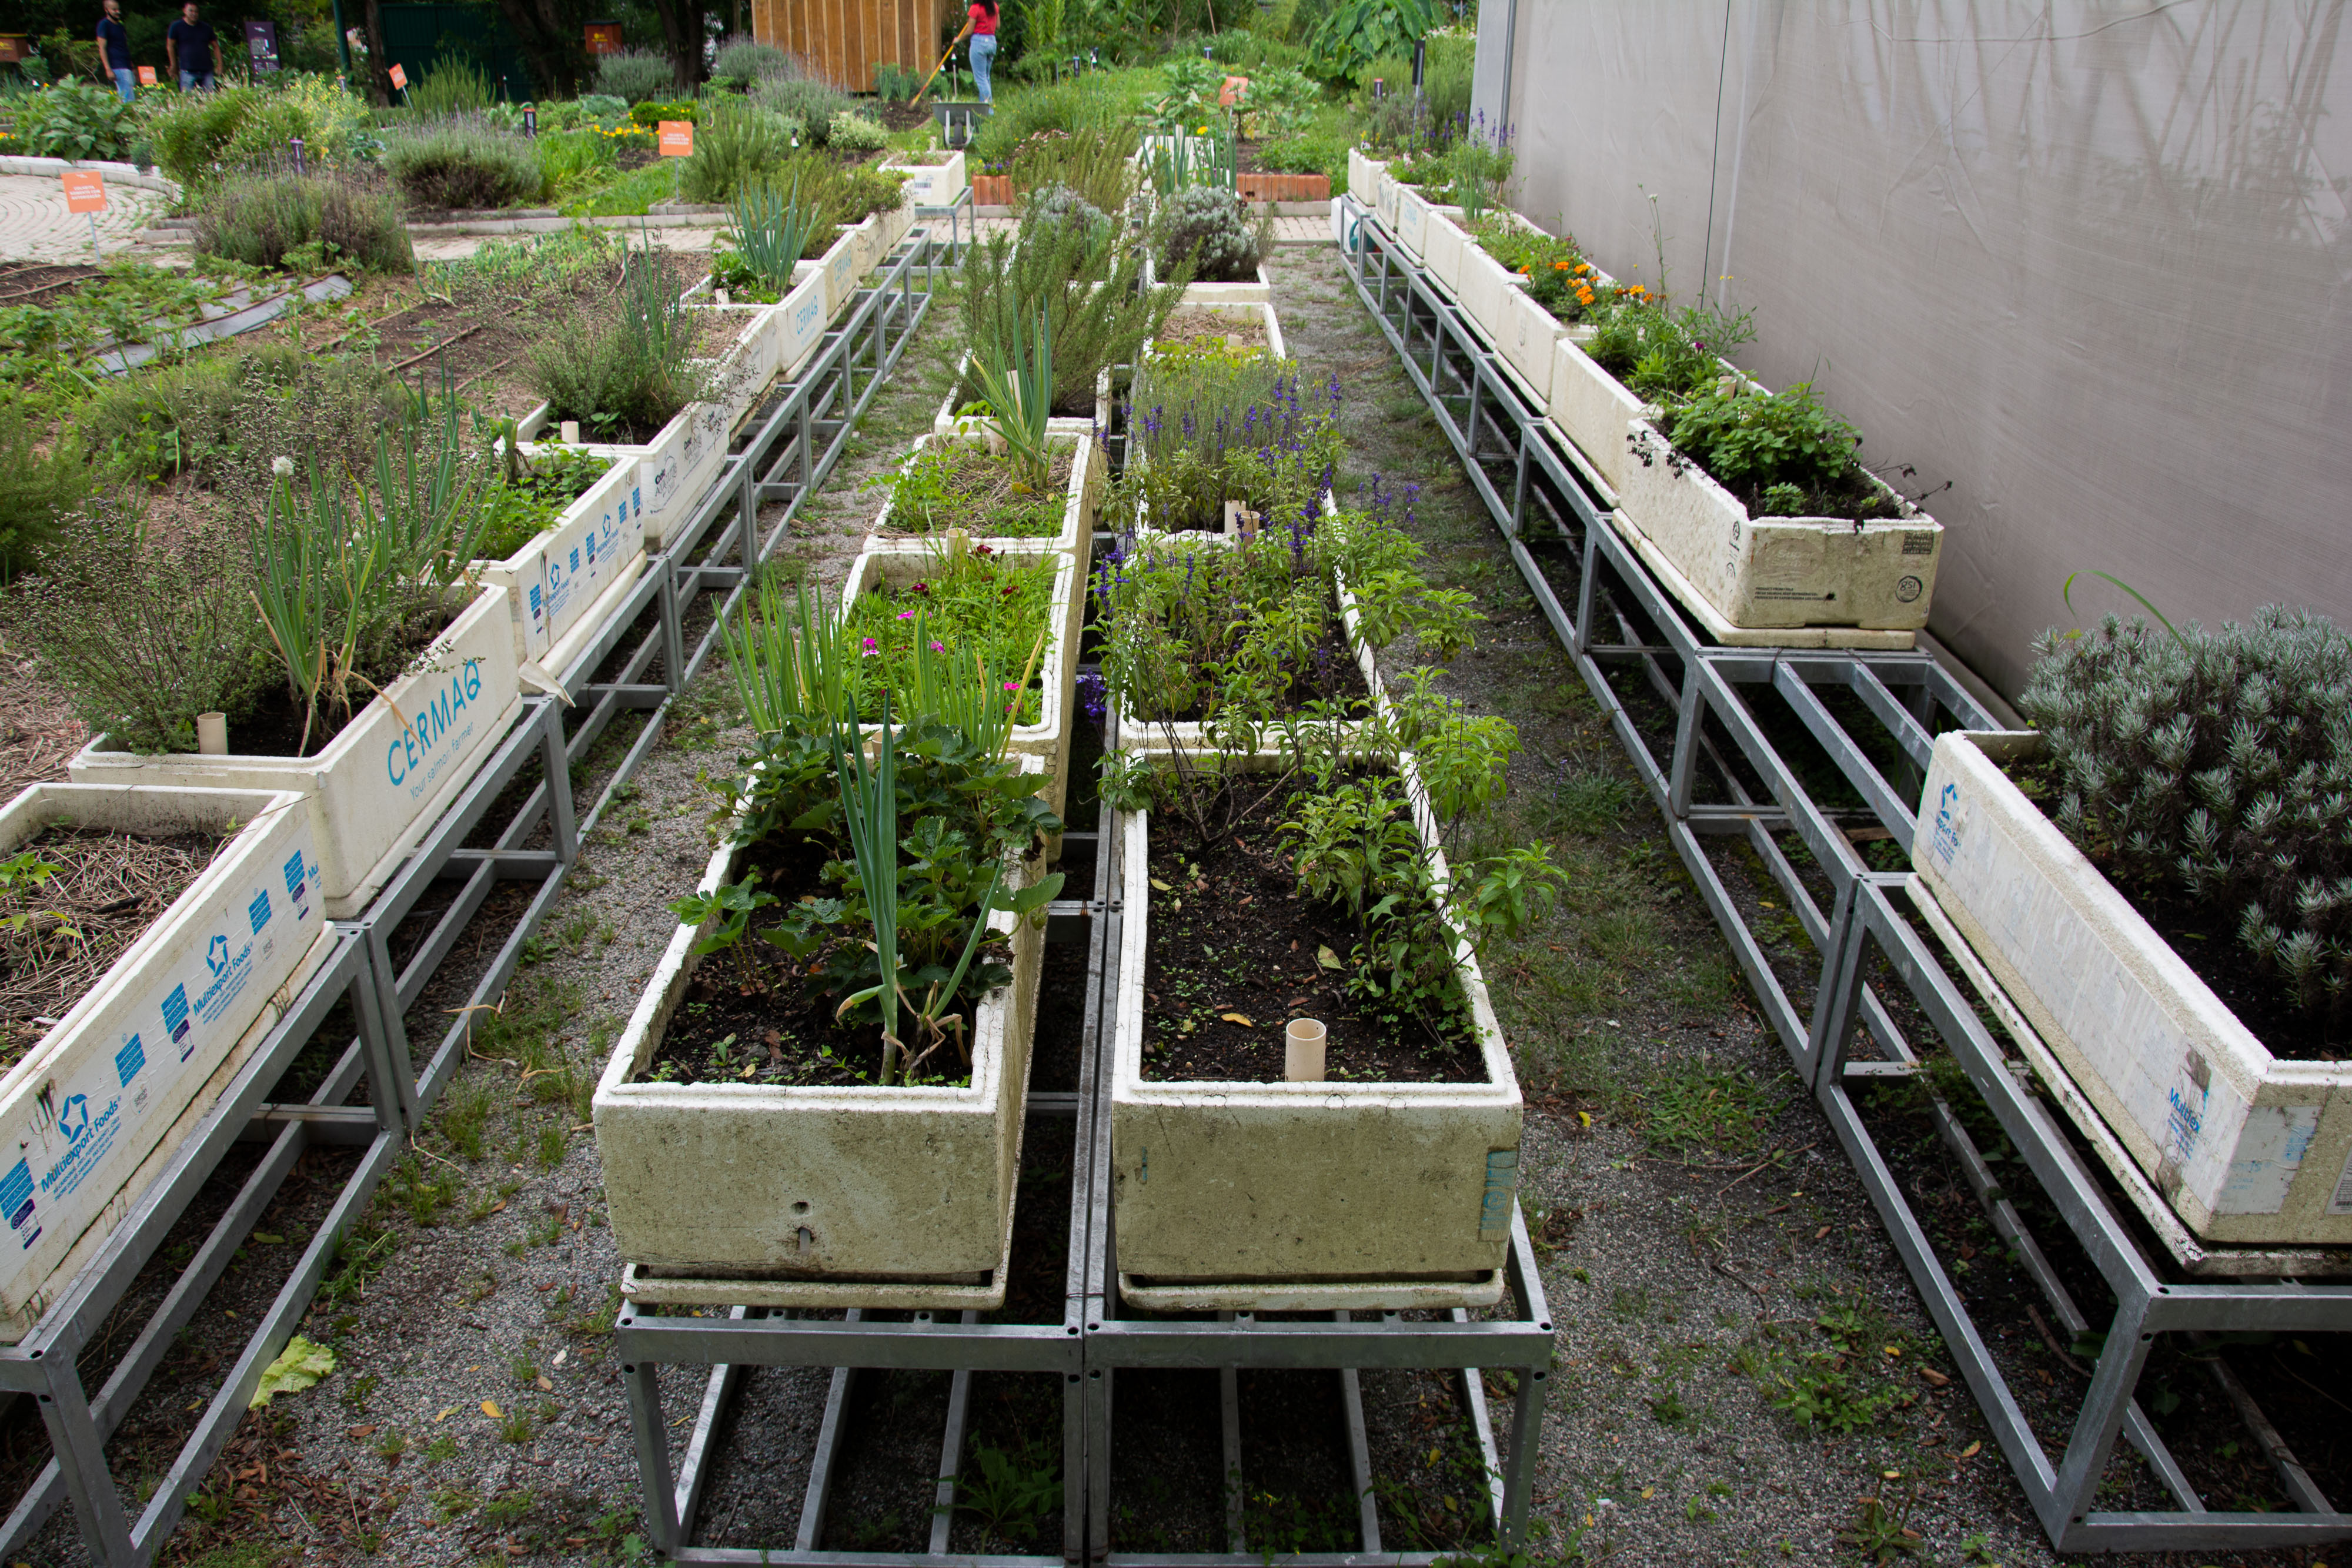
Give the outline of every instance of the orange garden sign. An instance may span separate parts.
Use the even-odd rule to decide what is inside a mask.
[[[664,157],[685,157],[692,155],[694,125],[692,121],[663,120],[658,122],[658,143],[660,155]]]

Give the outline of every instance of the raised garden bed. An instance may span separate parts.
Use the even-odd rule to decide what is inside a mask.
[[[292,791],[303,796],[319,863],[319,894],[331,918],[355,915],[472,778],[478,763],[509,728],[520,706],[516,639],[505,588],[486,586],[473,594],[411,669],[360,708],[334,737],[307,755],[290,755],[299,730],[285,735],[288,752],[149,755],[108,749],[108,737],[99,734],[70,761],[69,773],[75,783]],[[233,726],[228,743],[238,746],[240,730]]]
[[[966,152],[961,150],[934,150],[928,152],[901,153],[886,165],[907,172],[906,189],[909,206],[945,206],[953,204],[971,183]]]
[[[1119,956],[1113,1082],[1113,1174],[1122,1298],[1147,1310],[1302,1311],[1474,1307],[1498,1300],[1515,1196],[1522,1100],[1475,956],[1456,943],[1464,1038],[1428,1053],[1361,1011],[1324,977],[1341,959],[1285,894],[1292,877],[1263,829],[1229,855],[1194,841],[1195,829],[1171,826],[1171,812],[1121,812],[1126,917]],[[1319,1082],[1277,1082],[1286,1017],[1316,1017],[1333,1029],[1328,1061],[1349,1076]],[[1403,786],[1423,845],[1435,832],[1407,761]],[[1246,983],[1259,995],[1262,1019],[1206,993]],[[1249,916],[1259,904],[1281,913]]]
[[[40,1316],[53,1281],[72,1277],[123,1217],[127,1201],[154,1177],[274,1021],[273,1009],[318,964],[325,933],[314,825],[299,796],[268,789],[189,789],[48,783],[33,785],[0,810],[0,853],[9,854],[8,915],[27,916],[6,941],[10,998],[56,1010],[10,1021],[12,1045],[31,1041],[0,1081],[0,1123],[12,1137],[11,1163],[0,1172],[0,1194],[16,1246],[0,1267],[0,1340],[14,1343]],[[59,868],[44,882],[39,866]]]
[[[600,631],[613,606],[626,594],[643,568],[646,553],[646,486],[641,480],[645,462],[635,458],[601,459],[574,448],[555,448],[552,453],[609,463],[605,472],[549,526],[499,558],[476,563],[482,581],[506,590],[515,629],[518,661],[537,664],[546,674],[560,678],[588,640]]]
[[[696,988],[710,959],[694,952],[705,928],[681,923],[630,1019],[594,1096],[596,1133],[614,1243],[628,1267],[625,1292],[642,1301],[990,1310],[1003,1303],[1043,936],[1041,921],[999,911],[989,926],[1009,947],[1010,980],[987,993],[972,1010],[970,1071],[962,1082],[842,1083],[840,1071],[805,1048],[771,1054],[766,1038],[741,1041],[748,1062],[775,1079],[805,1068],[823,1082],[751,1082],[713,1062],[712,1042],[670,1054],[702,1082],[651,1081],[671,1034],[714,1027],[681,1010],[723,1004],[740,979]],[[730,844],[713,856],[698,889],[706,897],[740,876],[750,850]]]
[[[2039,758],[2043,737],[2034,732],[1955,732],[1937,737],[1921,802],[1913,860],[1919,882],[2018,1007],[2063,1068],[2186,1224],[2207,1241],[2248,1244],[2352,1244],[2352,1061],[2293,1059],[2270,1048],[2222,998],[2206,975],[2252,974],[2226,915],[2220,934],[2194,930],[2195,919],[2173,922],[2186,935],[2178,946],[2060,831],[2004,770]],[[2180,947],[2200,947],[2197,966],[2182,956]]]
[[[927,590],[943,570],[982,570],[992,575],[1021,574],[1024,580],[992,591],[1004,595],[1033,594],[1037,607],[1034,615],[989,617],[989,626],[972,625],[957,646],[971,643],[989,654],[989,665],[1013,678],[1027,661],[1040,631],[1046,634],[1009,739],[1013,754],[1040,758],[1050,781],[1041,793],[1056,815],[1066,804],[1072,713],[1084,599],[1075,557],[1048,543],[972,544],[968,565],[950,567],[945,559],[955,545],[919,541],[908,546],[870,548],[857,558],[843,588],[838,612],[863,662],[863,644],[871,634],[881,669],[893,668],[892,648],[911,649],[918,623],[938,641],[950,642],[950,625],[934,620],[929,606],[939,601]],[[879,706],[862,700],[860,713],[871,727]],[[1033,591],[1026,580],[1043,575],[1051,586]],[[879,689],[877,678],[861,682],[865,693]]]
[[[1108,469],[1100,450],[1090,435],[1049,431],[1048,444],[1055,457],[1050,484],[1043,493],[1024,495],[991,442],[919,435],[876,522],[870,549],[919,548],[956,528],[995,544],[1018,539],[1040,542],[1074,556],[1083,574],[1088,561]]]

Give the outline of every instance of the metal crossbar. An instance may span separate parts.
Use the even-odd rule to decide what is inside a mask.
[[[2029,1027],[1911,877],[1871,868],[1857,843],[1885,838],[1908,855],[1923,778],[1939,729],[2003,727],[1940,663],[1923,654],[1720,647],[1702,640],[1616,529],[1611,494],[1448,297],[1375,217],[1350,199],[1343,208],[1343,256],[1356,287],[1455,449],[1549,623],[1605,714],[1796,1069],[1822,1107],[2053,1544],[2061,1551],[2228,1550],[2352,1539],[2352,1517],[2333,1507],[2227,1364],[2210,1358],[2215,1381],[2275,1469],[2295,1512],[2222,1511],[2207,1507],[2133,1396],[2156,1335],[2352,1331],[2352,1289],[2272,1278],[2205,1284],[2169,1270],[2079,1154],[2040,1091],[2080,1097],[2071,1086],[2033,1083],[1979,1017],[1980,1000],[2015,1034]],[[2067,1232],[2117,1301],[2065,1449],[2054,1464],[2042,1448],[1856,1103],[1855,1090],[1917,1074],[1921,1061],[1868,976],[1878,967],[1918,1009],[2017,1149]],[[1787,992],[1704,840],[1743,838],[1822,960],[1822,981],[1809,1007]],[[2070,1334],[2095,1328],[1946,1099],[1930,1091],[1930,1116],[1978,1199]],[[2094,1507],[2118,1435],[2138,1450],[2179,1507],[2173,1511],[2105,1511]],[[1572,616],[1532,550],[1557,548],[1577,565]],[[1637,719],[1641,708],[1673,710],[1674,741],[1662,757]],[[1801,842],[1820,881],[1801,875],[1780,837]],[[2262,1274],[2262,1254],[2246,1254],[2248,1274]]]

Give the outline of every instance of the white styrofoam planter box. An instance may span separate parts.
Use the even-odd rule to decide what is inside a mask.
[[[1301,1311],[1488,1305],[1499,1299],[1514,1209],[1523,1102],[1486,986],[1466,944],[1458,946],[1486,1081],[1470,1083],[1322,1082],[1212,1082],[1145,1080],[1142,1060],[1149,918],[1149,812],[1123,813],[1124,883],[1130,891],[1118,964],[1112,1105],[1114,1204],[1120,1296],[1145,1310]],[[1408,760],[1404,776],[1424,838],[1435,833]]]
[[[1242,304],[1270,302],[1271,298],[1271,280],[1262,262],[1254,281],[1225,283],[1193,283],[1186,286],[1180,298],[1181,305]]]
[[[1216,317],[1257,326],[1265,335],[1266,351],[1275,359],[1287,359],[1286,341],[1282,334],[1277,313],[1269,301],[1245,304],[1213,302],[1184,308],[1202,309]],[[1148,359],[1155,343],[1162,340],[1147,340],[1140,356]]]
[[[1360,149],[1350,147],[1348,155],[1348,194],[1368,208],[1378,212],[1381,182],[1386,166],[1385,161],[1371,159]]]
[[[1896,505],[1894,518],[1862,520],[1811,517],[1750,517],[1745,506],[1695,464],[1669,462],[1667,444],[1645,420],[1631,424],[1633,455],[1617,489],[1622,513],[1670,561],[1722,619],[1740,628],[1853,626],[1879,631],[1916,631],[1927,623],[1940,554],[1941,525],[1873,479]]]
[[[1952,732],[1937,737],[1921,803],[1913,860],[1922,883],[2140,1166],[2197,1236],[2217,1242],[2352,1244],[2352,1062],[2276,1059],[2106,879],[2000,771],[1998,761],[2034,753],[2039,735]]]
[[[329,916],[340,919],[357,915],[475,775],[478,764],[510,728],[520,704],[514,634],[505,589],[485,585],[425,653],[414,672],[392,683],[317,753],[303,757],[179,754],[152,756],[105,750],[107,736],[98,735],[68,764],[76,783],[288,790],[304,795],[320,867],[320,894]]]
[[[1474,243],[1465,243],[1461,256],[1456,298],[1478,332],[1491,343],[1499,344],[1510,321],[1511,296],[1520,293],[1525,280]]]
[[[776,375],[779,380],[792,380],[821,345],[832,318],[827,307],[827,287],[823,267],[813,262],[802,262],[795,268],[795,285],[773,308],[777,315]]]
[[[1556,346],[1564,340],[1582,344],[1591,341],[1598,329],[1586,324],[1563,322],[1523,287],[1508,291],[1504,299],[1504,323],[1496,345],[1509,365],[1522,376],[1538,408],[1548,405],[1556,369]]]
[[[995,548],[1013,543],[1042,545],[1074,556],[1082,578],[1086,572],[1107,478],[1108,464],[1090,434],[1048,431],[1048,449],[1074,449],[1061,530],[1054,536],[971,536]],[[877,552],[901,551],[925,553],[948,529],[934,535],[913,534],[884,538],[884,531],[893,527],[892,514],[895,497],[886,497],[866,548]],[[929,433],[916,437],[901,470],[910,468],[937,438]]]
[[[1641,466],[1629,447],[1628,436],[1633,422],[1646,418],[1651,409],[1598,364],[1576,340],[1564,337],[1554,344],[1548,417],[1557,429],[1580,450],[1610,488],[1622,496],[1627,482],[1627,469]]]
[[[818,260],[820,275],[824,279],[824,310],[827,320],[836,318],[853,298],[862,271],[856,265],[856,244],[854,229],[844,228],[837,231],[838,237]]]
[[[1374,206],[1383,223],[1393,235],[1398,225],[1398,203],[1401,193],[1408,188],[1390,173],[1387,165],[1382,163],[1378,191],[1373,198]]]
[[[968,349],[958,363],[956,374],[934,416],[930,434],[939,439],[990,440],[994,422],[992,415],[958,413],[957,392],[971,367],[971,357]],[[1096,409],[1092,419],[1055,415],[1047,420],[1048,435],[1080,434],[1091,437],[1109,431],[1111,371],[1108,365],[1097,372]]]
[[[1461,224],[1462,208],[1455,206],[1432,206],[1428,212],[1422,256],[1426,271],[1458,298],[1463,250],[1473,243]]]
[[[1053,593],[1048,612],[1049,636],[1038,666],[1042,699],[1039,721],[1012,728],[1009,747],[1013,754],[1042,758],[1051,783],[1041,793],[1058,817],[1066,802],[1079,633],[1085,611],[1087,581],[1073,555],[1056,549],[1050,540],[1010,540],[988,547],[1000,559],[1020,565],[1048,559],[1055,564]],[[922,579],[940,544],[926,540],[870,545],[854,562],[836,609],[845,625],[850,610],[863,594],[886,585],[901,586]],[[867,735],[878,733],[878,724],[863,727]]]
[[[1424,260],[1428,245],[1431,214],[1440,204],[1429,202],[1416,187],[1400,186],[1395,204],[1395,232],[1399,244],[1416,260]]]
[[[960,149],[950,152],[945,162],[935,164],[894,161],[885,166],[903,170],[908,173],[906,189],[910,205],[951,206],[970,184],[966,152]]]
[[[679,924],[618,1042],[593,1098],[593,1119],[612,1231],[632,1299],[820,1307],[848,1306],[992,1310],[1003,1301],[1043,945],[1042,921],[994,913],[991,926],[1012,936],[1013,977],[974,1009],[971,1082],[965,1086],[835,1087],[631,1082],[651,1061],[700,960],[692,951],[701,928]],[[705,894],[735,879],[739,848],[714,854],[698,886]]]
[[[73,1278],[205,1115],[322,956],[325,932],[313,823],[299,795],[268,789],[195,789],[37,782],[0,810],[0,854],[12,854],[55,823],[160,835],[239,828],[204,870],[0,1082],[0,1126],[7,1134],[10,1164],[0,1171],[0,1203],[17,1250],[0,1254],[0,1343],[19,1341],[48,1305],[51,1283]]]
[[[601,624],[602,616],[590,612],[619,591],[624,595],[642,569],[645,554],[644,459],[621,455],[595,484],[566,507],[555,522],[503,560],[475,562],[476,574],[484,581],[506,590],[515,631],[517,657],[556,677],[563,674],[562,653],[576,626]]]

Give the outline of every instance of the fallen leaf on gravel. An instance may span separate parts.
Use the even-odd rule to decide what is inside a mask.
[[[1642,1499],[1648,1500],[1654,1497],[1655,1488],[1643,1488],[1641,1493]]]
[[[508,1207],[507,1200],[499,1199],[486,1212],[492,1213],[502,1211]]]
[[[304,1391],[335,1370],[336,1361],[331,1350],[315,1344],[298,1333],[264,1372],[249,1404],[252,1408],[267,1406],[277,1394]]]
[[[1237,1012],[1226,1012],[1220,1015],[1223,1020],[1246,1028],[1255,1028],[1254,1021],[1244,1015]]]
[[[454,1414],[456,1407],[445,1407],[436,1416],[434,1421],[437,1424],[446,1420],[450,1415]]]
[[[373,1424],[354,1427],[347,1429],[347,1437],[353,1439],[363,1438],[373,1434],[379,1428]]]
[[[1832,1227],[1828,1225],[1822,1225],[1816,1232],[1813,1239],[1817,1240],[1826,1238],[1831,1232]]]
[[[495,1401],[487,1398],[480,1402],[480,1408],[484,1414],[494,1419],[501,1418],[502,1413]]]
[[[568,1358],[568,1349],[558,1351],[552,1359],[551,1365],[561,1367]]]
[[[1933,1368],[1922,1367],[1919,1369],[1921,1376],[1936,1387],[1947,1386],[1951,1380],[1948,1376]]]
[[[1972,1458],[1981,1450],[1981,1440],[1970,1442],[1968,1448],[1960,1452],[1958,1458],[1963,1459]]]
[[[551,1392],[554,1388],[552,1381],[545,1375],[541,1375],[536,1378],[537,1385],[543,1390]]]

